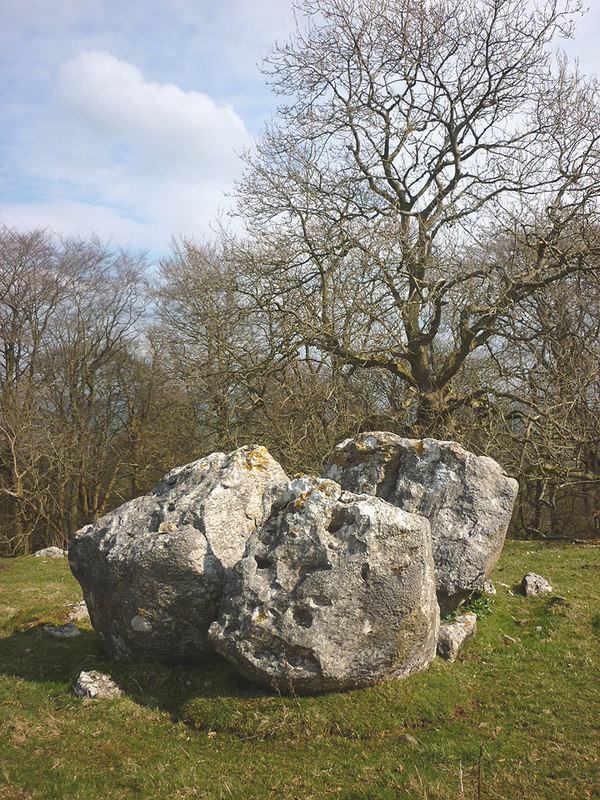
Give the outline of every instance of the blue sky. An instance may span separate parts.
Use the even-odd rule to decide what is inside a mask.
[[[238,153],[250,146],[276,103],[256,65],[275,40],[285,38],[294,26],[290,0],[0,0],[0,221],[17,228],[47,227],[62,235],[96,233],[115,246],[148,250],[153,257],[166,253],[171,235],[206,236],[219,209],[227,209],[227,193],[242,170]],[[594,6],[578,25],[575,40],[563,44],[569,55],[579,58],[583,71],[600,74],[600,0],[593,0]]]

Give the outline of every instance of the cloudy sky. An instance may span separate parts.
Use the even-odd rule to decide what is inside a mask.
[[[227,209],[227,194],[241,169],[238,154],[251,145],[276,103],[256,66],[275,40],[285,38],[294,25],[290,0],[0,0],[0,221],[17,228],[47,227],[62,235],[95,233],[114,245],[147,250],[155,257],[166,252],[171,235],[206,236],[218,211]],[[576,39],[564,45],[570,55],[579,57],[583,70],[600,74],[600,0],[592,0],[595,7],[579,24]]]

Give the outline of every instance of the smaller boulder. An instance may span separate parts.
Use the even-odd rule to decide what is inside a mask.
[[[94,670],[89,672],[83,671],[79,674],[75,687],[75,692],[78,697],[85,697],[93,699],[112,699],[121,696],[123,692],[110,676]]]
[[[534,573],[527,573],[524,577],[522,581],[521,587],[525,596],[529,597],[550,594],[553,592],[553,588],[545,578]]]
[[[32,554],[33,557],[54,559],[57,558],[64,558],[68,551],[62,549],[58,547],[53,546],[41,549]]]
[[[430,521],[438,599],[442,614],[455,610],[475,591],[481,591],[496,564],[503,545],[518,489],[517,481],[506,475],[498,463],[486,456],[477,456],[453,441],[404,439],[390,432],[365,432],[336,445],[325,472],[326,477],[339,483],[344,490],[374,495],[408,512],[424,516]]]
[[[442,622],[438,639],[437,650],[437,654],[451,662],[455,661],[464,642],[476,634],[477,624],[477,617],[475,613],[469,612],[458,616],[448,621]]]

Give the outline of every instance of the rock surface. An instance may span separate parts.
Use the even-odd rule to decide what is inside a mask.
[[[440,616],[436,600],[429,525],[425,518],[407,513],[375,497],[344,492],[336,482],[306,476],[291,481],[275,500],[269,520],[249,538],[244,557],[228,576],[218,621],[209,630],[216,649],[233,662],[245,677],[285,692],[317,693],[369,685],[382,680],[403,677],[426,668],[435,655]]]
[[[56,626],[52,624],[46,624],[41,627],[47,633],[55,638],[63,639],[76,637],[81,634],[80,630],[75,626],[74,622],[70,622],[62,626]]]
[[[429,439],[419,440],[405,439],[388,432],[362,433],[337,445],[326,469],[325,476],[339,483],[344,490],[375,495],[406,511],[422,515],[430,520],[438,597],[442,614],[454,610],[475,590],[481,590],[496,563],[503,545],[518,489],[518,483],[504,474],[500,466],[491,458],[473,455],[456,443]]]
[[[114,681],[107,675],[94,670],[89,672],[83,671],[79,674],[75,687],[75,693],[80,697],[87,697],[93,699],[111,699],[123,695],[122,691]]]
[[[248,535],[269,515],[273,493],[288,481],[284,471],[265,448],[247,446],[228,454],[217,453],[169,472],[151,494],[131,501],[78,532],[72,540],[69,551],[71,569],[81,585],[91,620],[110,658],[128,661],[157,659],[169,662],[193,661],[205,655],[209,647],[207,633],[210,623],[216,618],[226,573],[241,557]]]
[[[53,547],[49,547],[41,549],[32,554],[33,557],[44,558],[63,558],[67,553],[67,551],[60,548],[52,546]]]
[[[523,578],[521,586],[526,597],[550,594],[553,592],[553,588],[545,578],[534,573],[527,573]]]
[[[68,606],[68,618],[70,621],[75,620],[87,620],[89,617],[89,613],[85,601],[81,600]]]
[[[473,637],[476,633],[477,625],[477,617],[475,613],[470,612],[457,616],[453,619],[441,623],[437,647],[438,655],[452,662],[457,658],[460,649],[466,640]]]

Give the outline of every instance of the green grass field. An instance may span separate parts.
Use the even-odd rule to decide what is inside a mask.
[[[82,597],[66,562],[25,558],[0,561],[0,800],[105,800],[201,798],[282,798],[286,800],[336,797],[345,800],[495,798],[505,800],[555,800],[600,798],[600,547],[508,542],[493,578],[498,590],[490,615],[479,621],[478,636],[466,644],[454,665],[437,659],[426,673],[369,689],[312,698],[281,698],[245,683],[221,660],[196,668],[171,668],[155,664],[121,665],[107,661],[89,624],[78,623],[82,636],[57,641],[41,630],[41,623],[66,621],[66,605]],[[76,699],[73,689],[74,680],[81,669],[108,671],[127,693],[123,698],[104,702]],[[515,588],[526,571],[539,572],[552,582],[556,596],[526,599]]]

